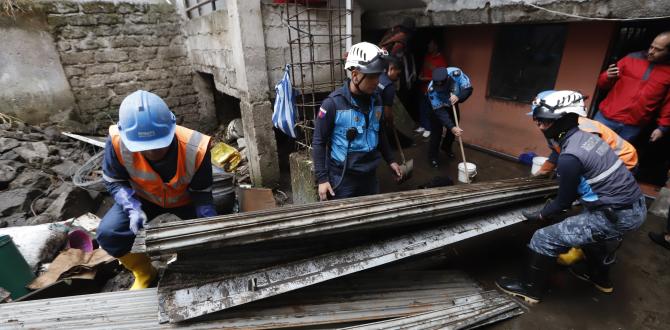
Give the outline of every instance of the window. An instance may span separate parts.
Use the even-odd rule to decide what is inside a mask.
[[[566,25],[536,25],[502,26],[498,32],[491,62],[491,70],[488,87],[488,96],[490,97],[527,103],[531,101],[541,91],[554,88],[566,37]]]

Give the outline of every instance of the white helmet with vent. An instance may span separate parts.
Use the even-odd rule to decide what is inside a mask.
[[[367,74],[383,73],[386,68],[386,59],[388,55],[386,51],[371,43],[365,42],[361,42],[352,46],[348,53],[345,64],[345,69],[350,71],[354,70],[358,70],[362,73]]]
[[[569,113],[573,113],[583,117],[587,116],[584,99],[586,99],[580,92],[565,90],[554,91],[554,90],[540,92],[531,104],[533,118],[550,119],[558,119]]]

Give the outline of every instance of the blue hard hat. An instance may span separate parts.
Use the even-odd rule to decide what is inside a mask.
[[[176,128],[176,118],[167,105],[160,97],[152,93],[145,91],[139,90],[127,96],[120,105],[118,127],[122,141],[126,148],[132,152],[137,152],[163,148],[169,146],[173,140]]]

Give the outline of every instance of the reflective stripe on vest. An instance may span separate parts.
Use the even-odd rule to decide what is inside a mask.
[[[138,152],[134,153],[128,150],[122,142],[116,125],[111,125],[109,131],[117,157],[129,174],[131,186],[139,196],[153,203],[165,208],[169,208],[188,205],[191,201],[188,191],[188,186],[203,160],[209,144],[210,137],[178,125],[175,132],[178,147],[177,164],[175,174],[166,184],[153,169],[146,159]]]
[[[599,182],[603,180],[609,176],[620,167],[623,163],[619,158],[612,166],[603,172],[596,176],[585,181],[589,184],[591,184]]]

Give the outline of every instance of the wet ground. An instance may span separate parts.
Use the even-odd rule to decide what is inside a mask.
[[[670,329],[670,252],[652,243],[647,236],[648,231],[659,231],[665,227],[664,220],[650,215],[642,228],[628,235],[619,251],[617,261],[612,270],[612,278],[615,290],[612,294],[602,294],[590,285],[575,278],[564,268],[558,266],[551,279],[550,290],[540,304],[529,307],[528,312],[519,317],[490,326],[491,329]],[[439,253],[447,260],[438,267],[462,269],[475,278],[487,289],[495,289],[494,280],[499,276],[517,274],[525,264],[526,245],[534,230],[546,224],[536,224],[521,223],[501,230],[474,238],[452,246]],[[415,138],[417,144],[406,151],[408,158],[414,158],[415,166],[412,179],[400,185],[394,183],[387,167],[381,165],[378,174],[381,192],[412,189],[431,180],[435,176],[449,176],[457,182],[456,162],[461,161],[456,148],[457,160],[450,160],[441,152],[441,166],[436,169],[429,166],[426,155],[427,145],[425,139]],[[531,167],[498,158],[472,149],[466,149],[466,159],[476,164],[478,171],[476,180],[480,181],[527,176]]]

